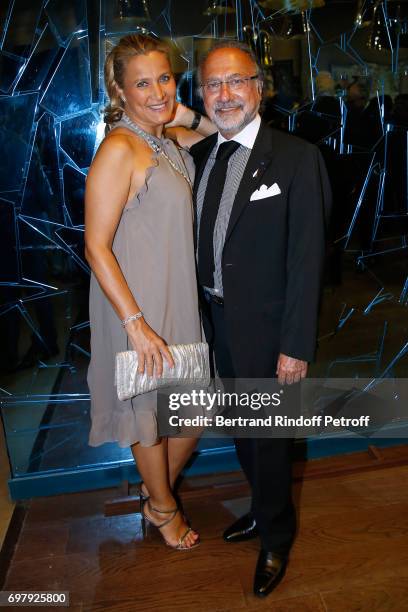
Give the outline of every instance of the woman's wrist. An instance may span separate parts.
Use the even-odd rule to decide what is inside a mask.
[[[188,107],[183,105],[183,113],[181,117],[182,127],[191,130],[196,130],[200,123],[202,115],[194,110]]]
[[[140,332],[145,322],[144,318],[143,317],[136,320],[133,320],[127,324],[125,328],[124,328],[128,335],[132,335],[132,334]]]
[[[181,119],[180,123],[181,127],[185,128],[186,129],[192,129],[192,127],[191,127],[195,120],[195,111],[192,109],[188,107],[183,105],[183,112],[180,118]]]
[[[131,315],[130,315],[121,321],[121,325],[125,328],[130,324],[133,322],[137,322],[138,321],[144,316],[142,311],[140,309],[139,311]]]
[[[202,115],[196,111],[192,111],[193,115],[193,118],[190,127],[191,130],[197,130],[200,124],[202,117]]]

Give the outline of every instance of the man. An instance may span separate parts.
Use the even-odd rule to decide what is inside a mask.
[[[199,76],[206,113],[218,128],[218,132],[190,148],[196,164],[196,178],[194,192],[199,280],[207,303],[217,370],[221,378],[271,378],[277,376],[281,384],[296,383],[306,375],[307,363],[314,356],[320,283],[324,250],[324,207],[330,196],[325,168],[317,148],[292,136],[274,130],[263,124],[258,113],[261,100],[262,84],[261,72],[249,48],[240,43],[224,41],[217,44],[205,57],[200,67]],[[283,577],[296,526],[295,513],[291,497],[291,442],[284,439],[241,439],[235,440],[238,457],[252,490],[251,512],[240,519],[223,534],[226,542],[237,542],[260,535],[261,550],[255,572],[254,593],[262,597],[267,595]]]

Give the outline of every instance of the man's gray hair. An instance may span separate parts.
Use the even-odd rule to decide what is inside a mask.
[[[247,54],[254,64],[261,83],[263,82],[263,72],[258,60],[258,59],[253,51],[246,43],[232,39],[221,39],[216,41],[208,51],[202,57],[197,67],[197,82],[199,91],[201,91],[202,79],[202,72],[203,66],[211,54],[217,50],[226,48],[237,49]]]

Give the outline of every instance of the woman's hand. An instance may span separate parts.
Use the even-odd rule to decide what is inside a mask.
[[[168,347],[162,338],[156,334],[143,318],[138,320],[129,322],[125,327],[132,345],[138,356],[138,373],[143,374],[145,370],[148,376],[153,377],[154,371],[159,378],[163,372],[163,356],[172,369],[174,366],[174,361]]]
[[[172,120],[164,126],[166,127],[164,128],[183,127],[189,130],[191,126],[194,119],[194,111],[180,103],[176,101],[174,105]]]

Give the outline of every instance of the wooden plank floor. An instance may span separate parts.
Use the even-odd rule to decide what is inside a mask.
[[[71,599],[70,610],[83,611],[111,610],[121,612],[178,612],[268,610],[284,612],[408,611],[408,465],[380,466],[376,469],[344,472],[336,476],[329,468],[330,458],[312,462],[311,477],[295,482],[294,491],[299,517],[299,530],[285,579],[265,601],[252,597],[252,579],[259,546],[258,541],[236,544],[225,544],[219,534],[235,518],[224,504],[246,496],[248,491],[239,473],[221,477],[194,479],[184,485],[185,510],[201,535],[202,545],[192,552],[176,552],[165,547],[158,534],[153,531],[146,541],[141,536],[139,515],[104,516],[104,503],[118,494],[114,489],[31,500],[29,504],[3,589],[8,590],[69,590]],[[316,478],[319,464],[321,476]]]

